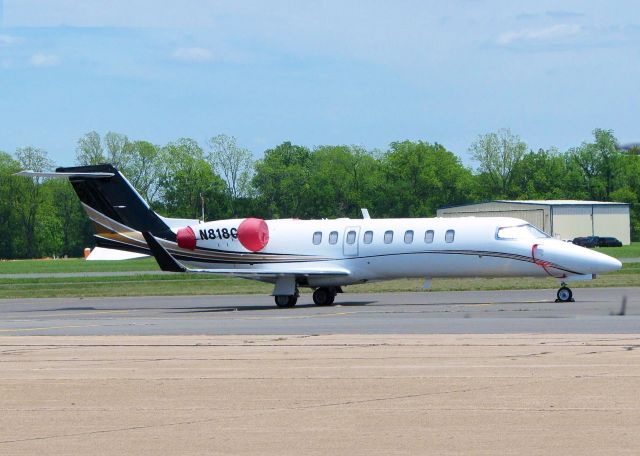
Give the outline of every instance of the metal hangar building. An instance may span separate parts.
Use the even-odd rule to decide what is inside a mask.
[[[629,204],[616,202],[585,201],[577,200],[528,200],[524,201],[510,200],[498,200],[488,202],[448,207],[437,209],[437,217],[461,217],[465,216],[488,217],[513,217],[523,219],[554,237],[559,239],[568,240],[582,236],[610,236],[615,237],[621,241],[624,246],[630,244],[630,225]]]

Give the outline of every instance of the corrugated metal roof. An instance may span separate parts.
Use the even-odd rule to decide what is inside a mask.
[[[628,205],[628,203],[616,202],[591,201],[579,200],[495,200],[495,202],[518,204],[525,204],[548,205]]]
[[[629,203],[617,202],[589,201],[585,200],[492,200],[480,202],[457,205],[444,206],[437,209],[440,210],[459,208],[490,204],[491,203],[519,204],[528,205],[566,206],[589,206],[593,205],[614,206],[629,206]]]

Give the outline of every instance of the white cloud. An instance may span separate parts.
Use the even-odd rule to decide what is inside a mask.
[[[172,55],[174,59],[186,62],[204,62],[209,61],[213,59],[213,53],[209,49],[198,47],[189,47],[185,48],[179,48],[174,51]]]
[[[0,35],[0,46],[5,45],[7,46],[19,43],[23,41],[24,40],[20,37],[13,36],[9,35]]]
[[[498,36],[497,43],[501,45],[508,45],[517,42],[532,42],[551,41],[576,35],[581,32],[581,26],[574,24],[558,24],[549,27],[534,29],[526,29],[515,31],[511,31],[505,32]]]
[[[30,57],[29,62],[32,66],[37,67],[48,67],[57,65],[61,62],[58,56],[50,54],[37,53]]]

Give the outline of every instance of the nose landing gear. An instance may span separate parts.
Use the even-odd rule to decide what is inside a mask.
[[[572,291],[569,287],[568,288],[564,282],[562,284],[561,282],[561,287],[557,292],[557,297],[556,302],[574,302]]]

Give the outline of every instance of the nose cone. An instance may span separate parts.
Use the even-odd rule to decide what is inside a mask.
[[[589,249],[560,241],[553,240],[540,245],[540,249],[535,252],[536,259],[549,261],[564,270],[569,270],[579,274],[597,274],[616,271],[622,267],[621,262],[615,258]]]
[[[599,252],[589,251],[590,255],[590,261],[593,269],[593,273],[600,273],[617,271],[622,268],[622,263],[617,259]]]

